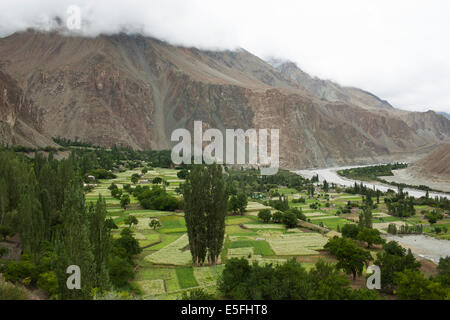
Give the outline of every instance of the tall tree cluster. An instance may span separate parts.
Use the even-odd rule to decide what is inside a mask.
[[[47,159],[38,153],[31,159],[6,150],[0,150],[0,181],[2,186],[0,200],[0,226],[10,228],[19,235],[25,257],[23,261],[36,268],[40,272],[28,272],[20,262],[9,265],[5,275],[18,281],[31,275],[31,282],[46,288],[52,288],[50,294],[58,294],[61,299],[85,299],[92,296],[92,289],[106,290],[110,287],[108,275],[109,248],[111,243],[110,230],[105,224],[106,206],[104,199],[100,197],[96,204],[86,205],[85,200],[80,169],[84,163],[71,156],[66,160],[56,161],[51,154]],[[68,290],[66,285],[67,275],[66,270],[69,265],[78,265],[81,270],[81,290]],[[56,289],[52,289],[54,281]]]
[[[220,255],[223,245],[225,230],[225,217],[227,212],[228,196],[228,191],[223,175],[221,166],[216,164],[204,165],[193,166],[187,178],[185,183],[182,187],[184,199],[184,209],[189,243],[194,265],[202,265],[207,261],[211,264],[216,264]]]

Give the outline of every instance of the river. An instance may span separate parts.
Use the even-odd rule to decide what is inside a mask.
[[[384,237],[388,240],[393,240],[399,242],[403,247],[410,248],[414,255],[417,257],[430,260],[438,264],[440,257],[450,256],[450,241],[437,239],[423,235],[411,235],[395,236],[387,234]],[[334,183],[343,186],[353,186],[355,182],[360,183],[362,182],[366,187],[379,190],[385,192],[389,189],[397,191],[397,187],[380,183],[375,183],[349,179],[338,175],[337,171],[340,170],[354,168],[364,166],[349,166],[345,167],[339,167],[319,169],[313,169],[292,171],[306,178],[310,178],[315,175],[319,175],[319,181],[327,180],[328,183]],[[406,188],[403,190],[411,196],[418,197],[424,196],[426,192],[421,190]],[[434,192],[429,192],[430,197],[437,197],[435,196],[450,198],[449,194],[438,193]]]
[[[319,175],[319,181],[325,180],[329,183],[334,183],[338,185],[345,186],[353,186],[356,181],[358,184],[362,183],[367,187],[373,189],[377,189],[381,191],[386,192],[389,188],[397,192],[397,187],[390,185],[384,184],[377,182],[367,182],[356,180],[349,179],[341,176],[336,172],[340,170],[355,168],[365,166],[348,166],[344,167],[340,167],[317,169],[298,170],[294,172],[306,178],[310,178],[315,175]],[[403,192],[407,192],[411,196],[418,197],[425,196],[426,192],[421,190],[413,189],[409,188],[405,188]],[[450,198],[449,194],[433,192],[429,192],[430,197],[443,197]]]

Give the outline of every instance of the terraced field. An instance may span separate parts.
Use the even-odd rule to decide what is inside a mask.
[[[131,228],[143,251],[135,260],[137,272],[134,282],[141,290],[145,299],[177,299],[184,292],[193,288],[202,288],[209,292],[216,291],[216,282],[224,267],[223,263],[230,258],[244,258],[259,264],[280,264],[293,257],[305,258],[320,257],[323,247],[331,236],[340,234],[336,230],[353,221],[348,220],[350,216],[357,221],[357,214],[337,215],[338,208],[346,205],[348,201],[361,201],[361,197],[348,194],[331,194],[328,200],[323,195],[310,198],[304,193],[298,193],[295,189],[279,188],[277,191],[287,196],[291,206],[301,208],[311,226],[322,226],[320,234],[317,230],[301,228],[286,229],[283,225],[272,223],[264,224],[256,217],[260,209],[276,210],[263,204],[263,201],[249,200],[244,216],[227,216],[223,251],[221,255],[220,264],[212,266],[193,266],[184,216],[183,212],[173,212],[141,209],[136,198],[131,197],[131,202],[125,211],[120,206],[120,201],[112,197],[108,188],[113,181],[120,189],[124,183],[131,184],[130,178],[133,173],[141,173],[140,168],[117,174],[117,179],[96,181],[97,185],[86,197],[87,201],[96,201],[99,193],[105,197],[109,215],[120,228],[113,231],[113,237],[118,237],[121,229],[125,227],[124,220],[130,215],[136,216],[138,223]],[[375,228],[385,231],[390,223],[402,224],[406,223],[411,224],[426,223],[423,217],[417,216],[405,220],[387,215],[385,206],[382,201],[374,215],[373,223]],[[177,170],[154,168],[140,178],[148,181],[159,176],[168,182],[167,190],[174,195],[180,197],[175,191],[183,181],[177,177]],[[159,219],[161,228],[153,229],[148,226],[151,219]],[[301,197],[306,198],[306,203],[291,202]],[[309,261],[303,265],[309,270],[315,263]],[[320,203],[320,208],[310,208],[311,203]],[[437,223],[449,228],[448,220]],[[448,234],[442,234],[442,238],[448,238]],[[328,208],[324,207],[326,202],[330,204]],[[149,182],[141,185],[151,185]]]

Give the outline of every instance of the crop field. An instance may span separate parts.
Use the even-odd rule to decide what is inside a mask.
[[[196,288],[202,288],[208,292],[215,293],[217,281],[223,270],[225,260],[233,258],[244,258],[262,265],[283,263],[292,257],[309,261],[301,264],[308,270],[313,268],[315,259],[319,259],[324,246],[330,237],[339,234],[336,230],[358,217],[357,213],[337,215],[338,209],[346,205],[348,201],[360,202],[362,197],[349,194],[330,194],[328,200],[322,195],[315,195],[314,199],[303,193],[299,193],[295,189],[277,188],[276,191],[287,196],[291,207],[301,208],[310,224],[304,227],[324,226],[321,230],[324,234],[317,233],[317,229],[306,230],[302,227],[286,229],[284,225],[275,223],[262,223],[257,216],[260,209],[269,209],[273,213],[277,210],[249,198],[245,214],[241,216],[227,216],[225,220],[225,231],[224,248],[218,265],[193,266],[184,216],[183,212],[174,212],[143,209],[135,197],[131,197],[131,204],[126,209],[120,208],[120,201],[112,197],[108,188],[112,182],[121,187],[124,183],[131,184],[130,178],[133,173],[141,173],[140,168],[116,174],[118,178],[111,180],[99,180],[96,187],[86,196],[87,201],[96,201],[99,193],[105,198],[109,215],[120,228],[112,231],[113,238],[119,238],[121,230],[125,227],[124,221],[130,214],[138,218],[138,223],[131,228],[143,251],[136,259],[137,273],[133,282],[142,290],[144,299],[179,299],[182,292]],[[373,227],[385,231],[391,222],[399,226],[405,223],[429,225],[427,221],[419,214],[404,220],[388,215],[385,205],[382,200],[373,214]],[[154,168],[146,173],[141,179],[162,178],[168,182],[167,190],[178,198],[175,190],[184,180],[177,178],[177,170]],[[425,232],[431,233],[436,226],[450,228],[448,221],[439,221],[431,227],[424,227]],[[161,228],[153,229],[148,226],[151,219],[159,219]],[[444,239],[450,239],[449,233],[443,233],[433,236]],[[429,206],[416,206],[416,211],[431,210]],[[305,198],[307,203],[293,203],[292,199]],[[310,208],[311,203],[320,203],[319,208]],[[151,182],[143,184],[151,186]],[[329,207],[324,206],[328,201]]]
[[[277,256],[282,256],[309,255],[318,254],[317,250],[321,250],[328,240],[328,238],[321,235],[317,233],[296,232],[294,233],[264,233],[260,235],[266,239],[272,249]]]
[[[262,240],[239,240],[231,242],[230,247],[231,249],[228,250],[228,254],[233,254],[229,251],[231,250],[235,250],[241,248],[252,248],[253,253],[258,255],[267,256],[271,256],[275,255],[269,244],[266,241]]]
[[[278,224],[266,224],[256,223],[254,224],[244,224],[244,227],[250,229],[282,229],[286,228],[282,225]]]
[[[181,289],[190,288],[198,286],[198,283],[194,275],[194,272],[192,267],[188,267],[190,268],[176,268],[176,273],[179,283],[179,285]]]
[[[192,263],[192,259],[190,251],[185,249],[188,245],[188,239],[187,234],[183,234],[182,236],[173,242],[161,249],[156,252],[151,254],[144,259],[154,264],[182,266],[189,265]]]

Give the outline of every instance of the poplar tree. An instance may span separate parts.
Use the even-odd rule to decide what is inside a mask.
[[[216,164],[206,166],[204,165],[193,166],[192,170],[187,178],[186,182],[183,186],[184,206],[185,217],[191,253],[194,265],[202,265],[206,259],[212,264],[216,263],[222,250],[225,230],[225,218],[227,210],[228,193],[227,188],[222,172],[222,167]]]
[[[105,222],[107,214],[105,199],[100,195],[95,206],[91,205],[89,209],[89,215],[90,241],[94,258],[95,271],[94,276],[94,286],[102,291],[110,288],[109,280],[108,265],[111,241],[110,230]]]
[[[85,204],[84,195],[80,185],[78,184],[73,184],[65,191],[65,198],[62,211],[62,220],[56,245],[57,261],[56,261],[59,286],[60,299],[87,299],[91,297],[92,289],[95,285],[94,272],[95,274],[95,262],[90,241],[89,220]],[[66,281],[69,275],[65,273],[69,265],[76,265],[80,267],[81,273],[81,289],[74,289],[70,290],[67,288]]]
[[[207,230],[208,232],[207,237],[208,241],[207,245],[208,251],[208,261],[211,265],[217,263],[218,258],[222,250],[225,232],[225,219],[227,211],[227,206],[228,196],[226,184],[222,172],[222,167],[218,165],[212,165],[207,167],[207,189],[206,191],[207,209],[206,213],[207,217]]]

